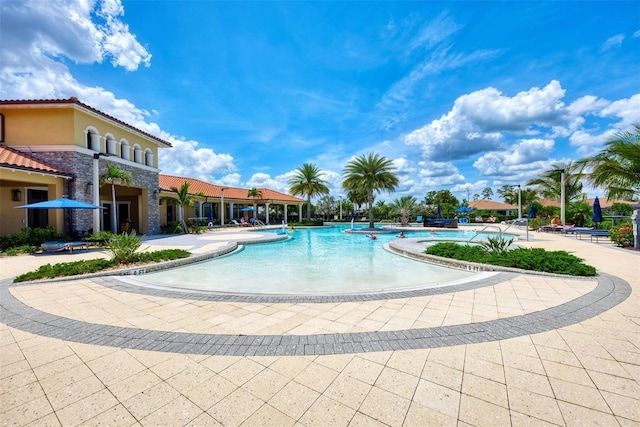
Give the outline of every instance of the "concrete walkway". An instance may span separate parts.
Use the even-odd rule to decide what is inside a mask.
[[[45,263],[107,256],[100,252],[25,256],[0,259],[2,322],[0,326],[0,417],[4,425],[299,425],[303,426],[329,425],[474,425],[640,425],[640,253],[548,233],[530,233],[524,245],[571,251],[602,272],[597,281],[505,273],[451,288],[375,298],[354,298],[335,301],[281,300],[251,297],[214,298],[203,295],[142,289],[113,277],[13,287],[8,279]],[[256,240],[257,234],[238,230],[147,240],[149,248],[178,247],[200,254],[228,245],[230,241]]]

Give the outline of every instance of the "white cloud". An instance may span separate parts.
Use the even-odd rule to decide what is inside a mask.
[[[636,94],[628,98],[615,101],[601,111],[600,115],[603,117],[617,117],[622,119],[615,125],[617,129],[621,130],[629,128],[634,124],[640,123],[640,94]]]
[[[198,142],[194,141],[174,140],[169,140],[174,147],[159,150],[159,164],[162,165],[163,173],[174,175],[192,177],[209,182],[220,182],[226,185],[235,185],[227,180],[237,180],[233,175],[215,179],[220,176],[226,173],[234,172],[236,168],[233,163],[233,158],[227,154],[216,154],[211,148],[198,148]]]
[[[427,191],[436,188],[440,188],[452,185],[460,184],[465,182],[465,178],[453,164],[448,162],[439,162],[423,161],[418,163],[420,168],[418,175],[420,182],[412,188],[419,194],[426,194]]]
[[[610,104],[610,102],[592,95],[588,95],[577,99],[573,102],[567,107],[567,111],[571,114],[577,116],[598,111],[604,108]]]
[[[426,159],[437,161],[462,159],[486,151],[493,151],[500,147],[503,140],[503,132],[524,133],[531,133],[530,128],[534,125],[550,126],[560,123],[563,119],[563,104],[561,100],[565,93],[558,81],[553,80],[543,89],[535,87],[511,97],[504,96],[500,91],[491,87],[459,97],[450,111],[439,119],[405,136],[403,141],[408,145],[416,145],[421,148]]]
[[[604,51],[621,46],[621,45],[624,40],[625,36],[621,34],[610,37],[610,38],[605,41],[605,42],[601,47],[601,52]]]
[[[110,58],[114,66],[122,66],[130,71],[137,69],[140,64],[149,65],[151,56],[129,31],[127,26],[118,18],[125,13],[119,0],[110,0],[101,2],[74,0],[51,2],[30,0],[18,2],[2,2],[3,24],[0,31],[3,42],[1,57],[4,66],[12,73],[29,73],[36,69],[46,69],[50,64],[42,62],[46,58],[66,57],[77,63],[88,63],[101,62],[106,58]]]
[[[549,155],[554,147],[554,141],[546,139],[529,139],[522,140],[507,150],[491,152],[485,154],[478,158],[472,165],[478,169],[483,176],[498,176],[509,177],[522,176],[530,174],[543,168],[549,163]]]
[[[574,129],[569,138],[570,145],[576,147],[578,155],[583,156],[592,155],[602,148],[603,144],[607,141],[615,137],[618,132],[631,129],[634,124],[640,123],[640,94],[636,94],[628,98],[619,100],[609,103],[594,113],[603,118],[619,118],[617,122],[611,124],[610,128],[603,131],[585,129],[581,128]]]

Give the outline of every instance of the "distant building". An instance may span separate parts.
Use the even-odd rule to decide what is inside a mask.
[[[160,223],[164,225],[177,220],[177,204],[172,199],[176,198],[172,188],[180,189],[185,182],[189,182],[189,193],[194,195],[194,206],[185,207],[185,220],[196,220],[202,224],[222,225],[222,220],[226,225],[231,220],[239,220],[243,218],[258,218],[265,223],[279,223],[283,220],[287,221],[292,217],[299,219],[302,215],[302,207],[306,202],[306,200],[266,188],[257,188],[260,196],[255,198],[247,196],[249,189],[211,184],[201,180],[190,178],[160,174],[159,181],[161,196]]]
[[[518,206],[497,202],[490,200],[476,200],[468,202],[468,206],[477,211],[481,211],[494,212],[494,211],[498,214],[507,216],[516,215],[518,214]]]

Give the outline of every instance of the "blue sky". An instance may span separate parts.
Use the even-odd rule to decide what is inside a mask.
[[[0,83],[2,99],[37,99],[78,97],[81,101],[172,142],[173,148],[160,151],[160,169],[165,173],[197,178],[218,184],[245,187],[266,187],[288,192],[287,178],[304,162],[314,163],[323,171],[335,198],[345,193],[340,186],[343,167],[354,156],[373,151],[394,161],[401,183],[394,195],[380,194],[384,201],[411,194],[420,200],[431,190],[450,189],[459,199],[505,184],[522,184],[555,162],[578,159],[598,151],[608,138],[640,121],[640,2],[610,2],[258,2],[67,0],[58,2],[1,0]],[[586,186],[589,196],[602,194]]]

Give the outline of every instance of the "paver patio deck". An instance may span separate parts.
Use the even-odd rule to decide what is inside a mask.
[[[336,300],[288,300],[234,296],[222,299],[201,294],[178,293],[137,288],[133,283],[109,277],[11,287],[9,278],[45,263],[104,256],[98,252],[27,256],[0,259],[2,322],[0,329],[0,415],[3,425],[298,425],[302,426],[331,425],[474,425],[640,425],[640,253],[547,233],[531,233],[528,246],[570,250],[603,273],[597,280],[570,279],[507,273],[484,277],[480,281],[432,291],[391,295],[372,299],[356,297]],[[200,254],[246,237],[244,230],[148,241],[150,247],[181,247]]]

